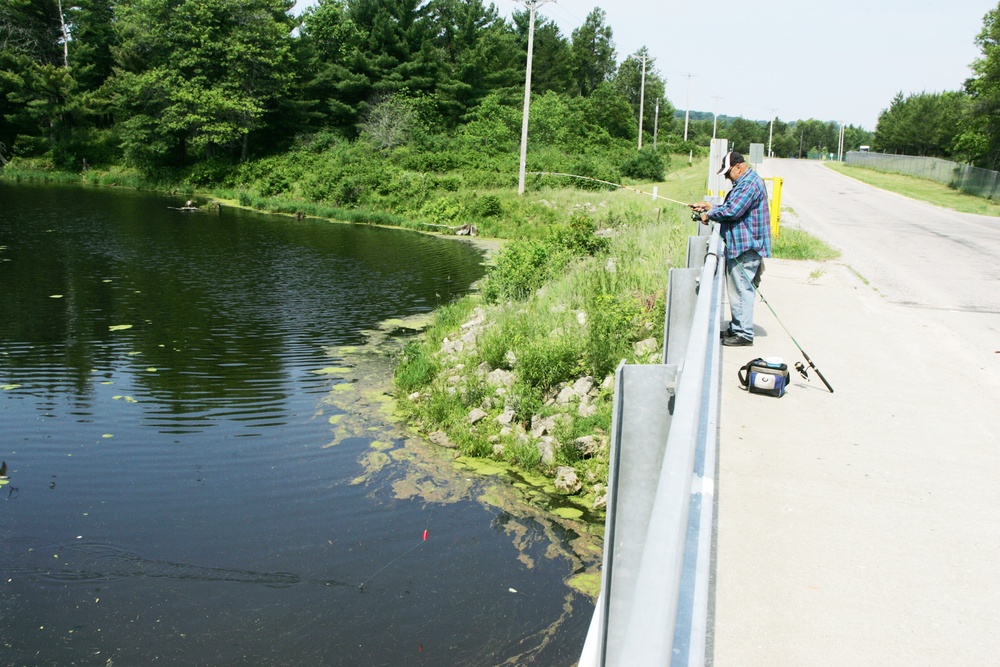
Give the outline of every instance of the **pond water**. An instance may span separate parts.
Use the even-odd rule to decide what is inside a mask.
[[[402,231],[263,215],[235,210],[180,212],[183,198],[75,187],[0,184],[0,451],[9,479],[0,482],[0,664],[9,665],[570,665],[578,658],[593,605],[563,583],[582,564],[558,553],[576,534],[537,515],[483,499],[488,483],[423,457],[367,400],[337,400],[359,392],[369,361],[356,354],[388,320],[419,315],[464,294],[483,273],[481,254],[469,244]]]

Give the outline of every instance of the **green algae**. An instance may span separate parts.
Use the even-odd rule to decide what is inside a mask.
[[[331,366],[320,369],[309,371],[313,374],[320,375],[341,375],[348,374],[351,368]]]
[[[601,576],[600,572],[583,572],[572,576],[566,580],[566,584],[573,589],[590,598],[596,600],[601,588]]]
[[[553,513],[565,519],[578,519],[582,517],[584,513],[583,510],[570,507],[560,507],[553,510]]]

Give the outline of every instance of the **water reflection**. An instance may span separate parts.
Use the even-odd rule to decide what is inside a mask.
[[[14,664],[373,665],[570,664],[576,659],[586,617],[566,622],[565,562],[551,557],[548,540],[506,518],[493,525],[481,505],[466,499],[447,505],[396,494],[385,472],[363,474],[358,462],[378,437],[394,448],[401,443],[367,415],[355,420],[358,430],[343,438],[336,424],[346,408],[326,402],[329,395],[349,396],[359,388],[331,369],[361,363],[329,351],[363,343],[380,321],[426,312],[464,292],[483,272],[480,254],[463,244],[403,232],[235,212],[185,214],[170,210],[164,198],[143,193],[0,184],[0,453],[10,468],[10,491],[0,498],[0,621],[4,660]],[[545,635],[555,626],[568,632],[562,644]]]

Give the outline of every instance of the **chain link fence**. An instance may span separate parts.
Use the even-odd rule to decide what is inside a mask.
[[[939,182],[964,192],[990,199],[1000,200],[1000,172],[988,170],[937,158],[876,153],[857,151],[848,151],[844,162],[851,166],[857,166],[883,172],[904,174]]]

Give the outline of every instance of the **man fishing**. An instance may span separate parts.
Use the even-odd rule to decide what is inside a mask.
[[[726,260],[727,282],[731,313],[731,322],[728,329],[722,333],[722,344],[728,346],[753,346],[753,313],[756,285],[763,270],[763,257],[771,256],[770,217],[767,190],[762,178],[748,166],[742,154],[732,150],[723,159],[719,172],[734,184],[721,206],[714,207],[709,202],[698,202],[689,206],[700,214],[701,223],[708,224],[710,220],[720,224],[720,232],[726,246]]]

